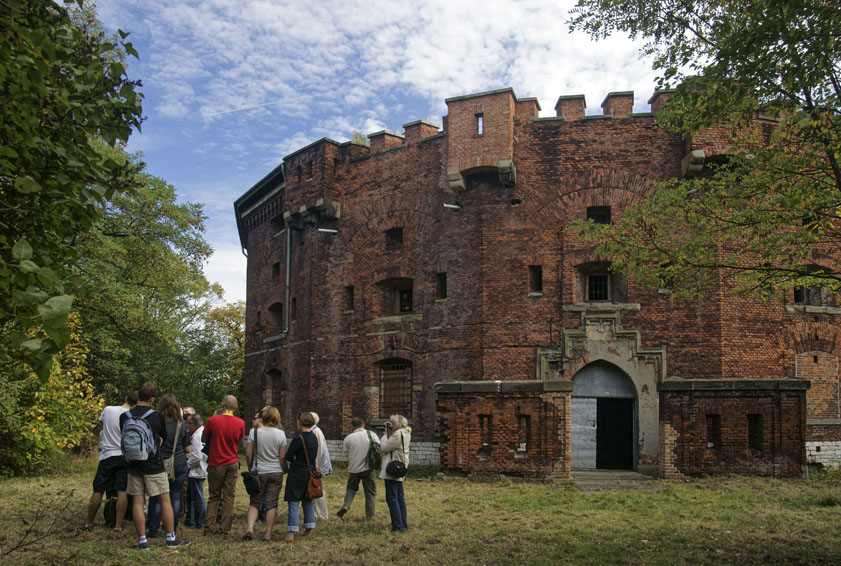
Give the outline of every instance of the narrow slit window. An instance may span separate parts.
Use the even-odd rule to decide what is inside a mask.
[[[442,300],[447,298],[447,274],[442,272],[436,274],[436,299]]]
[[[761,414],[748,414],[748,440],[749,448],[753,450],[762,451],[763,447],[763,419]]]
[[[542,270],[542,266],[538,265],[531,265],[529,268],[529,293],[542,294],[543,290]]]
[[[311,178],[313,175],[313,161],[308,161],[306,164],[305,170],[305,174],[306,178]]]
[[[274,263],[272,267],[272,280],[274,281],[278,281],[280,277],[280,263]]]
[[[492,415],[479,415],[480,443],[480,447],[477,454],[482,458],[487,458],[490,454],[492,439]]]
[[[345,286],[345,310],[350,311],[354,310],[354,286]]]
[[[721,438],[721,416],[718,414],[707,414],[706,417],[707,439],[707,448],[720,448],[722,443]]]
[[[477,135],[483,135],[484,131],[484,127],[483,114],[479,113],[481,114],[476,114],[476,119]]]
[[[528,448],[528,442],[530,434],[530,415],[518,415],[518,442],[516,452],[518,456],[523,456],[527,454]]]
[[[297,302],[295,297],[293,297],[292,299],[291,297],[290,310],[290,319],[295,322],[297,315]]]

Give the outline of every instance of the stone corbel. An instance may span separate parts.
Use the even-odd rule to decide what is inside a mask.
[[[681,162],[682,177],[693,177],[697,176],[703,171],[705,156],[704,150],[696,149],[697,150],[692,150],[684,156]]]
[[[458,167],[456,166],[448,167],[447,172],[449,187],[456,192],[460,193],[466,191],[466,184],[464,179]]]
[[[500,160],[498,167],[499,179],[502,185],[508,187],[513,187],[516,183],[516,170],[512,160]]]
[[[289,211],[285,211],[283,214],[283,218],[285,223],[290,229],[297,230],[302,230],[304,227],[302,219],[299,213],[293,213]]]

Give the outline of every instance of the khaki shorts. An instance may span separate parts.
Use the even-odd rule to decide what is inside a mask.
[[[146,495],[151,497],[160,495],[169,492],[169,483],[167,474],[164,472],[149,475],[130,473],[128,474],[127,491],[127,495]]]

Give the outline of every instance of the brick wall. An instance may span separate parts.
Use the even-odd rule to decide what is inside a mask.
[[[412,441],[409,448],[410,460],[410,466],[439,466],[440,461],[439,454],[440,443],[434,442],[418,442]],[[342,440],[329,440],[328,438],[327,443],[332,462],[347,462],[347,457]]]
[[[568,381],[532,381],[506,382],[472,381],[468,382],[446,382],[437,384],[441,459],[440,465],[443,470],[468,474],[506,473],[526,477],[570,478],[570,394],[573,384]]]
[[[799,477],[805,473],[806,453],[803,442],[806,420],[806,405],[805,394],[809,383],[796,380],[685,380],[669,379],[660,384],[661,462],[661,476],[669,478],[701,474],[739,473],[785,477]]]
[[[241,216],[243,244],[248,250],[246,334],[245,410],[250,413],[269,401],[279,405],[284,424],[302,410],[316,410],[326,435],[338,439],[348,432],[353,415],[370,421],[385,418],[381,367],[392,360],[411,365],[408,401],[402,410],[412,423],[416,443],[444,443],[435,383],[449,381],[519,381],[536,379],[538,351],[557,350],[565,330],[582,328],[585,276],[601,259],[564,229],[575,219],[585,218],[588,206],[610,207],[613,219],[620,217],[624,208],[645,198],[656,181],[682,176],[681,162],[690,150],[701,150],[707,157],[729,152],[729,131],[717,126],[685,140],[658,127],[652,114],[633,114],[631,93],[613,93],[605,100],[605,115],[584,116],[583,97],[561,97],[558,107],[563,116],[539,118],[537,100],[517,98],[512,89],[498,91],[449,99],[443,132],[425,121],[406,124],[404,133],[380,132],[372,136],[372,148],[322,139],[285,157],[285,181],[280,188],[259,183],[248,193],[250,206]],[[697,300],[678,300],[629,282],[614,281],[618,295],[601,308],[611,309],[623,328],[639,330],[643,348],[663,350],[668,375],[692,379],[746,379],[804,377],[815,380],[815,387],[806,393],[809,420],[802,434],[810,442],[841,442],[837,362],[841,349],[838,301],[826,307],[796,308],[783,296],[767,302],[733,298],[723,275],[716,290]],[[295,317],[287,332],[272,308],[290,312],[285,281],[287,233],[290,241],[290,297],[295,299]],[[410,312],[395,312],[394,284],[411,285],[414,303]],[[564,378],[569,380],[581,364],[598,361],[581,352],[569,352]],[[398,249],[387,249],[385,231],[400,227],[404,239]],[[529,266],[541,266],[543,279],[540,293],[530,290]],[[317,207],[325,198],[340,204],[340,214],[326,216]],[[437,296],[438,273],[447,273],[447,297]],[[499,162],[509,160],[515,165],[516,175],[505,178]],[[491,414],[510,415],[511,401],[501,401]],[[652,110],[659,110],[670,95],[661,93],[652,98]],[[525,406],[537,411],[542,402],[530,397]],[[645,465],[660,465],[656,455],[646,455]],[[549,424],[532,421],[542,435]],[[348,288],[353,287],[353,308],[348,308]],[[293,220],[287,230],[282,219],[287,212]],[[318,232],[319,227],[337,230],[337,234]],[[483,132],[478,133],[478,114],[482,114]],[[753,398],[745,403],[767,403]]]

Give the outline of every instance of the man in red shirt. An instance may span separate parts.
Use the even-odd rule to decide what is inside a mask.
[[[238,446],[245,436],[245,422],[233,414],[238,406],[237,399],[232,395],[226,395],[223,399],[221,405],[223,413],[209,418],[205,424],[202,436],[202,441],[209,444],[208,477],[208,496],[207,516],[205,524],[205,534],[219,532],[226,535],[231,530],[237,482],[239,474]],[[222,500],[221,519],[217,532],[217,516],[220,499]]]

